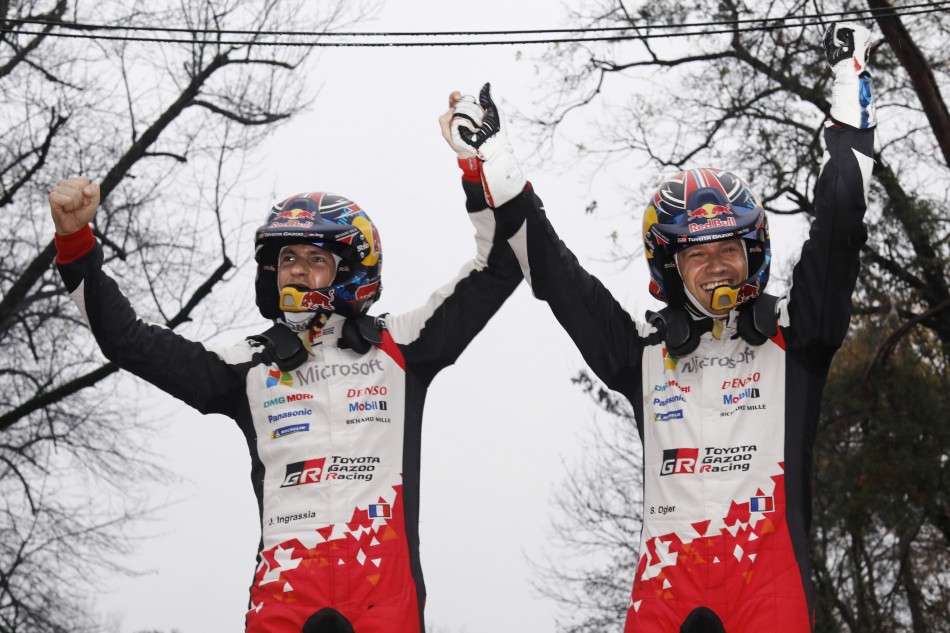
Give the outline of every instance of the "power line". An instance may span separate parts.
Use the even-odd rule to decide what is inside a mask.
[[[822,25],[834,17],[862,17],[868,13],[873,18],[897,17],[937,13],[947,10],[950,0],[940,2],[909,5],[884,9],[867,9],[775,18],[754,18],[675,25],[635,25],[629,26],[497,31],[367,32],[304,32],[282,31],[244,31],[84,24],[22,19],[6,21],[17,23],[40,25],[56,25],[62,28],[84,31],[102,30],[113,31],[188,33],[194,35],[251,35],[254,39],[229,40],[217,38],[179,38],[37,31],[27,31],[0,27],[0,33],[109,41],[122,41],[152,43],[315,48],[330,47],[436,47],[545,44],[594,42],[616,42],[649,39],[659,39],[768,31]],[[393,38],[484,36],[505,37],[528,34],[583,33],[667,30],[681,29],[677,32],[661,33],[632,33],[616,35],[567,37],[543,39],[503,39],[475,40],[455,39],[432,41],[392,41]],[[296,41],[255,39],[264,36],[286,38],[327,38],[331,41]],[[731,25],[730,29],[696,30],[700,27]],[[382,41],[359,41],[366,37],[387,38]],[[340,41],[336,38],[357,38],[358,41]],[[758,26],[738,26],[757,24],[762,23]]]
[[[147,26],[83,23],[71,23],[52,20],[25,18],[7,19],[7,23],[52,26],[73,30],[92,31],[98,30],[115,31],[182,33],[192,34],[270,36],[293,37],[435,37],[537,35],[568,33],[587,33],[641,30],[666,30],[760,23],[771,28],[784,22],[795,21],[792,27],[809,20],[825,20],[836,17],[859,17],[867,14],[872,18],[935,12],[950,4],[950,0],[936,1],[892,7],[859,9],[844,11],[779,17],[745,18],[671,25],[655,24],[635,24],[600,27],[556,28],[546,29],[447,31],[359,31],[349,32],[315,31],[205,29],[181,27]],[[910,9],[928,9],[910,13]]]

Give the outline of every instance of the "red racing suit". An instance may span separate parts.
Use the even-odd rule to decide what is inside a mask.
[[[251,459],[251,480],[260,510],[261,538],[246,621],[248,633],[298,633],[310,615],[329,606],[344,616],[358,633],[422,633],[425,587],[420,565],[418,527],[421,422],[427,386],[441,369],[452,364],[521,281],[521,271],[505,240],[495,241],[495,224],[478,183],[465,183],[469,214],[476,227],[477,256],[448,284],[436,291],[424,306],[405,315],[383,315],[382,344],[362,354],[339,345],[344,318],[334,314],[320,332],[305,333],[310,350],[307,360],[294,370],[281,372],[262,345],[248,339],[216,351],[138,319],[113,279],[102,271],[103,252],[89,229],[57,239],[60,274],[108,359],[204,413],[219,413],[233,418],[245,436]]]
[[[729,633],[809,631],[813,627],[807,537],[810,521],[812,452],[823,388],[832,357],[846,335],[859,265],[859,252],[867,237],[863,219],[872,163],[873,131],[831,126],[825,132],[827,155],[816,188],[816,216],[793,273],[791,289],[779,302],[779,334],[757,347],[736,336],[736,311],[702,338],[697,350],[685,358],[670,357],[659,334],[652,326],[634,321],[598,280],[587,273],[555,233],[531,189],[497,212],[498,221],[518,257],[534,295],[547,302],[597,377],[631,402],[644,452],[644,518],[637,567],[625,630],[629,633],[677,632],[692,613],[714,613]]]

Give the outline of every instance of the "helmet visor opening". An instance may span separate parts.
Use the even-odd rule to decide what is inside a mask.
[[[304,287],[316,289],[330,286],[337,274],[339,257],[318,243],[286,244],[277,253],[277,265],[278,283],[279,287],[290,286]]]

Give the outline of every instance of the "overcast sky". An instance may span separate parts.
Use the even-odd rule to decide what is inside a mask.
[[[443,633],[553,631],[556,608],[531,591],[529,559],[560,555],[547,539],[548,527],[558,510],[551,503],[553,491],[566,477],[565,466],[583,463],[579,443],[597,415],[590,400],[569,383],[584,362],[548,311],[523,285],[458,361],[434,380],[424,417],[421,504],[421,554],[428,594],[426,617],[429,631]],[[384,294],[372,311],[399,313],[417,307],[475,252],[453,155],[440,136],[437,120],[452,89],[476,94],[483,81],[491,81],[499,102],[530,113],[539,80],[534,60],[541,46],[470,48],[330,49],[314,59],[307,77],[321,92],[312,109],[279,131],[255,156],[253,190],[284,197],[304,190],[326,190],[343,194],[362,204],[378,226],[385,251]],[[127,633],[148,629],[186,633],[208,633],[241,631],[259,535],[246,444],[232,420],[214,416],[204,417],[147,387],[136,388],[163,416],[161,439],[152,447],[170,468],[187,479],[180,487],[156,486],[154,498],[175,501],[160,522],[146,527],[156,537],[143,540],[129,563],[144,574],[118,582],[100,597],[100,608]],[[585,263],[636,316],[649,306],[645,267],[640,261],[627,270],[601,260],[610,233],[636,237],[641,206],[628,207],[621,189],[623,164],[592,172],[593,168],[532,167],[527,171],[556,226]],[[494,0],[463,4],[412,0],[388,1],[375,21],[358,27],[385,30],[521,29],[563,26],[562,6]],[[249,276],[227,286],[237,301],[251,301]],[[512,135],[517,154],[528,160],[534,139]],[[228,340],[267,329],[262,319],[246,332],[228,333]],[[586,216],[582,210],[596,197],[598,212]],[[266,207],[248,212],[264,217]]]

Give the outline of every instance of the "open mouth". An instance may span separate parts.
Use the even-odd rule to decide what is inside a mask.
[[[727,287],[731,285],[731,280],[727,279],[721,279],[703,283],[699,286],[702,290],[712,295],[715,289],[723,286],[727,286]]]

